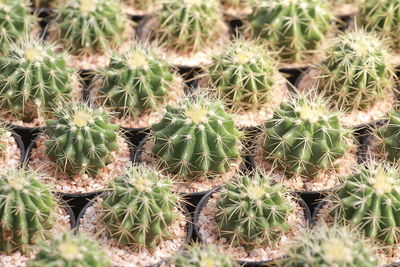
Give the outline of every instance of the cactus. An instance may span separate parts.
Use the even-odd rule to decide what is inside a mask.
[[[99,92],[100,98],[104,99],[104,103],[114,111],[121,117],[132,117],[155,110],[166,101],[169,92],[171,88],[174,75],[169,69],[168,62],[158,57],[155,49],[145,47],[137,43],[131,50],[123,54],[114,54],[108,67],[100,71],[98,76],[102,81],[102,86]]]
[[[340,114],[336,112],[332,112],[327,109],[325,101],[319,96],[306,95],[293,99],[289,102],[283,102],[280,106],[274,113],[273,118],[266,122],[264,133],[265,137],[263,143],[264,154],[266,160],[271,161],[277,166],[286,172],[296,175],[311,177],[315,177],[319,172],[329,170],[335,168],[334,161],[342,156],[348,151],[349,147],[346,140],[349,136],[350,131],[342,126],[340,122]]]
[[[47,128],[44,133],[50,138],[45,143],[47,149],[46,152],[49,158],[53,159],[62,171],[71,174],[86,173],[95,177],[101,168],[105,166],[113,160],[113,153],[117,148],[118,125],[110,123],[108,114],[104,111],[100,109],[93,109],[85,104],[74,104],[70,107],[60,108],[55,114],[56,119],[47,121]]]
[[[343,178],[343,185],[332,196],[330,202],[332,203],[330,213],[336,220],[359,228],[369,238],[381,241],[388,244],[398,244],[400,235],[400,217],[398,216],[400,208],[400,175],[398,167],[393,166],[386,162],[378,162],[372,161],[367,166],[359,165],[357,172],[347,177]]]
[[[0,57],[0,108],[5,115],[12,118],[16,118],[27,122],[31,121],[47,112],[52,112],[56,106],[63,102],[70,100],[72,95],[72,81],[73,70],[67,66],[65,54],[55,53],[56,47],[50,44],[45,44],[43,41],[29,38],[22,42],[12,45],[8,56]]]
[[[391,57],[383,42],[372,33],[367,33],[362,30],[346,33],[337,38],[335,43],[326,53],[326,58],[317,68],[320,73],[318,79],[320,91],[339,107],[345,110],[365,110],[378,100],[387,95],[394,87],[394,68],[390,62]]]
[[[252,178],[248,176],[244,175],[239,176],[235,181],[229,182],[225,185],[220,194],[221,197],[217,200],[217,212],[215,217],[218,227],[218,233],[219,237],[228,239],[232,245],[239,245],[250,248],[255,248],[265,244],[273,246],[279,241],[282,234],[289,230],[290,226],[287,222],[287,216],[294,211],[288,199],[289,196],[286,190],[279,182],[271,186],[269,177],[264,177],[260,172],[255,172]]]
[[[275,64],[267,51],[263,46],[253,42],[246,41],[242,39],[237,39],[225,48],[224,52],[220,55],[214,56],[213,62],[208,71],[212,85],[232,109],[237,111],[254,109],[258,109],[267,103],[271,98],[271,91],[276,82],[276,77],[279,75]]]
[[[175,267],[214,267],[212,266],[219,267],[237,267],[239,266],[234,260],[232,255],[226,254],[219,252],[215,246],[211,245],[196,245],[198,244],[192,246],[186,251],[177,256],[173,261]]]
[[[119,1],[107,0],[71,0],[61,7],[58,21],[56,26],[60,40],[63,44],[75,54],[91,54],[104,52],[106,49],[120,46],[126,40],[126,31],[130,25],[128,19],[124,14]]]
[[[250,8],[251,6],[256,4],[256,0],[221,0],[219,1],[224,8],[229,8],[241,11],[247,8]]]
[[[307,59],[314,54],[321,42],[326,36],[330,30],[331,32],[333,15],[329,11],[328,6],[325,0],[259,0],[258,6],[253,13],[248,16],[249,23],[254,36],[266,39],[273,50],[278,51],[282,59],[288,62],[298,62]]]
[[[296,239],[294,244],[292,244],[287,253],[288,257],[283,260],[283,266],[293,267],[308,266],[369,266],[367,267],[383,266],[382,262],[377,254],[377,250],[364,238],[362,238],[358,232],[348,228],[335,225],[331,227],[324,225],[317,227],[312,230],[305,233]]]
[[[141,166],[133,166],[121,177],[117,177],[111,184],[111,193],[107,195],[102,203],[103,214],[102,221],[106,228],[109,235],[117,240],[120,245],[129,246],[133,248],[144,248],[153,249],[157,247],[161,241],[171,238],[172,235],[168,227],[174,223],[179,218],[180,198],[179,194],[172,191],[172,182],[164,178],[157,172],[149,167]]]
[[[154,134],[155,143],[152,151],[160,160],[162,165],[170,173],[179,174],[185,176],[195,176],[203,174],[224,173],[230,169],[232,163],[237,161],[240,157],[239,145],[241,134],[235,126],[232,115],[226,113],[220,101],[211,102],[211,101],[199,96],[192,101],[187,100],[182,103],[181,107],[176,108],[171,106],[167,106],[167,112],[163,118],[159,123],[152,125],[152,130]]]
[[[57,202],[51,193],[49,187],[41,182],[38,178],[36,173],[32,171],[24,169],[10,169],[0,176],[0,182],[0,251],[8,253],[16,251],[20,251],[24,253],[29,253],[29,246],[45,240],[49,235],[49,231],[53,226],[56,221],[55,210],[57,206]]]
[[[50,244],[43,244],[36,256],[27,263],[27,267],[43,267],[41,266],[52,267],[69,266],[106,267],[111,266],[110,260],[108,258],[105,251],[94,241],[82,234],[73,235],[72,233],[65,233],[59,238],[51,240]]]
[[[218,38],[221,32],[221,28],[223,24],[220,7],[217,1],[201,0],[178,0],[172,1],[163,1],[163,6],[161,11],[155,14],[155,38],[168,49],[183,53],[188,53],[197,52],[211,46]]]
[[[388,114],[388,122],[380,129],[376,131],[376,137],[380,140],[380,144],[378,145],[378,149],[380,153],[386,156],[384,157],[393,162],[399,162],[400,156],[400,142],[399,138],[400,128],[400,111],[391,110]]]

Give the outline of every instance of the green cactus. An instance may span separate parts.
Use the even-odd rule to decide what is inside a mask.
[[[27,267],[40,267],[44,266],[49,267],[59,267],[63,266],[68,267],[78,266],[87,267],[105,267],[112,266],[105,251],[94,241],[83,234],[79,233],[75,235],[71,233],[65,233],[59,238],[54,239],[48,244],[43,244],[36,256],[27,263]]]
[[[107,0],[70,0],[60,9],[59,13],[58,21],[56,26],[60,40],[66,48],[70,49],[73,54],[93,54],[99,52],[103,52],[109,48],[117,47],[125,41],[126,37],[126,31],[130,26],[128,18],[125,15],[119,1]]]
[[[381,154],[385,156],[385,158],[393,162],[399,162],[400,158],[400,139],[398,138],[400,133],[400,111],[391,110],[388,114],[388,122],[384,124],[384,126],[376,131],[376,135],[380,142],[378,149]]]
[[[102,80],[102,85],[99,91],[99,97],[104,100],[105,105],[109,107],[121,117],[134,117],[144,113],[148,113],[155,110],[166,101],[172,85],[174,75],[169,69],[169,65],[167,61],[160,58],[155,49],[136,44],[130,51],[120,54],[116,53],[112,56],[111,61],[109,66],[99,72],[98,78]]]
[[[221,4],[223,6],[221,7],[234,9],[240,11],[244,9],[249,8],[256,4],[256,0],[221,0],[219,1]]]
[[[220,7],[217,1],[201,0],[177,0],[173,1],[164,1],[163,6],[161,11],[155,14],[155,38],[167,48],[184,53],[188,53],[197,52],[211,46],[220,36],[223,23]]]
[[[228,254],[219,252],[215,246],[211,245],[201,245],[195,244],[185,251],[176,257],[173,261],[175,267],[240,267],[233,258],[233,256]]]
[[[50,235],[49,231],[53,226],[56,221],[56,213],[57,201],[51,193],[49,187],[41,182],[35,172],[20,168],[22,169],[11,169],[0,176],[0,251],[8,253],[16,251],[20,251],[28,254],[30,245],[35,244],[44,240]]]
[[[368,267],[383,266],[375,248],[368,241],[361,237],[359,233],[353,229],[349,229],[345,227],[341,227],[336,225],[329,227],[324,224],[309,231],[298,237],[289,249],[287,254],[287,258],[283,260],[283,266],[293,267],[314,266],[341,266]]]
[[[47,121],[47,126],[45,133],[49,138],[45,143],[47,148],[46,153],[59,167],[63,171],[70,174],[86,173],[92,176],[96,176],[101,168],[105,166],[113,160],[112,152],[117,149],[118,126],[110,122],[108,114],[104,111],[100,109],[93,109],[85,104],[74,104],[70,107],[60,108],[55,114],[56,119]]]
[[[357,172],[347,177],[343,178],[343,185],[332,196],[330,202],[332,203],[330,213],[336,220],[360,228],[367,237],[378,240],[388,244],[398,244],[400,240],[400,217],[398,216],[400,209],[400,173],[398,167],[393,166],[386,162],[376,162],[372,161],[367,166],[359,165]]]
[[[254,36],[266,39],[274,51],[278,51],[283,60],[289,62],[298,62],[307,59],[315,53],[322,40],[326,38],[327,33],[332,30],[332,24],[333,16],[330,12],[326,0],[259,0],[258,6],[253,13],[248,16],[249,23]]]
[[[292,99],[290,102],[283,102],[280,106],[274,113],[273,118],[266,122],[264,133],[264,137],[263,146],[265,159],[272,162],[277,166],[287,172],[296,175],[311,177],[315,177],[319,172],[329,170],[335,168],[334,161],[342,156],[348,151],[349,147],[346,141],[351,131],[341,126],[339,113],[328,110],[325,101],[320,97],[308,95]]]
[[[180,200],[179,194],[172,191],[172,184],[170,180],[163,178],[157,171],[145,166],[142,165],[138,166],[133,166],[121,177],[117,177],[111,184],[111,193],[107,195],[102,203],[103,214],[102,221],[106,228],[109,235],[117,240],[119,244],[136,248],[146,248],[153,249],[157,247],[161,241],[171,238],[172,234],[168,228],[171,225],[179,218]]]
[[[240,157],[239,145],[241,136],[239,130],[235,127],[232,115],[226,113],[220,101],[211,102],[203,97],[195,97],[194,101],[185,100],[179,108],[168,106],[166,114],[159,123],[152,125],[152,130],[154,134],[155,143],[152,151],[161,161],[163,167],[170,173],[179,174],[185,176],[195,176],[203,174],[224,173],[230,169],[232,163],[237,161]]]
[[[294,211],[288,199],[289,197],[286,189],[281,184],[277,183],[273,185],[270,184],[270,177],[265,177],[260,172],[255,172],[253,177],[242,175],[235,180],[226,184],[220,193],[221,197],[217,201],[217,212],[215,217],[218,227],[218,233],[219,237],[228,239],[234,245],[239,245],[250,248],[255,248],[264,245],[276,245],[280,238],[290,227],[287,222],[287,216]]]
[[[317,68],[319,72],[318,83],[321,93],[330,98],[330,101],[343,110],[364,110],[393,91],[394,85],[394,68],[390,62],[391,56],[382,41],[373,34],[358,30],[358,31],[346,33],[337,38],[334,44],[326,53],[326,58]]]

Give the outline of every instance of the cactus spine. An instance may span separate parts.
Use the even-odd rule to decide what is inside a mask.
[[[216,247],[211,245],[194,245],[176,257],[174,260],[175,267],[214,267],[212,266],[219,267],[237,267],[239,266],[235,261],[231,255],[220,253]]]
[[[388,115],[388,121],[383,128],[379,129],[376,134],[379,139],[381,143],[379,144],[378,149],[387,159],[393,162],[398,162],[400,158],[400,141],[398,137],[400,132],[400,111],[391,110]]]

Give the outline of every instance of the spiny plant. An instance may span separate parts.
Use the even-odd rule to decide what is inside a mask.
[[[375,248],[355,230],[335,225],[330,227],[325,224],[306,232],[297,238],[290,247],[287,253],[287,258],[283,260],[283,266],[292,266],[296,267],[305,266],[353,266],[357,267],[368,266],[368,267],[383,266]]]
[[[213,63],[209,66],[208,71],[212,85],[220,96],[222,97],[233,110],[242,111],[258,109],[267,103],[271,98],[271,89],[276,83],[276,77],[279,75],[277,69],[276,64],[263,45],[242,39],[237,39],[225,48],[223,53],[213,57]]]
[[[282,59],[289,62],[296,62],[304,60],[315,54],[321,41],[325,38],[328,32],[332,30],[332,24],[333,16],[330,12],[327,2],[324,0],[260,0],[253,13],[248,16],[249,23],[254,36],[260,37],[266,39],[273,50],[278,51]]]
[[[105,51],[109,48],[117,47],[125,41],[127,28],[130,27],[129,20],[124,14],[119,1],[107,0],[69,0],[60,8],[59,15],[56,27],[58,30],[60,41],[75,54],[91,54]]]
[[[42,42],[43,40],[27,38],[27,39],[11,46],[9,54],[0,58],[0,108],[3,115],[29,122],[37,118],[44,113],[52,112],[56,106],[63,102],[71,100],[72,90],[72,83],[73,69],[67,66],[66,55],[61,53],[56,53],[56,47],[51,44]]]
[[[330,213],[336,220],[359,228],[367,237],[381,241],[388,244],[398,244],[400,235],[400,217],[398,216],[400,209],[400,173],[398,167],[385,162],[380,162],[372,161],[366,165],[362,165],[358,166],[357,172],[347,177],[343,178],[343,185],[334,193],[329,202],[332,202]]]
[[[127,52],[123,54],[117,53],[113,53],[109,66],[99,71],[98,78],[102,80],[102,85],[99,91],[99,96],[104,102],[107,107],[109,107],[121,117],[131,117],[157,110],[158,107],[166,101],[172,86],[172,82],[174,78],[174,73],[169,69],[169,65],[167,61],[159,57],[155,48],[147,47],[143,46],[138,43]]]
[[[346,139],[350,137],[351,131],[341,125],[339,112],[332,112],[328,109],[325,101],[321,97],[314,94],[301,95],[287,102],[283,102],[275,111],[272,119],[268,120],[265,125],[263,145],[265,159],[290,174],[311,177],[315,177],[318,173],[335,168],[334,161],[342,156],[348,151],[349,147]]]
[[[103,215],[101,219],[106,228],[109,235],[118,241],[118,244],[140,249],[143,248],[155,249],[162,241],[172,237],[169,227],[179,218],[180,200],[179,194],[172,191],[172,182],[160,175],[157,171],[143,165],[138,166],[133,166],[122,176],[115,179],[111,184],[111,193],[105,197],[102,203]]]
[[[217,40],[220,35],[223,22],[219,4],[217,1],[201,0],[176,0],[174,1],[163,1],[162,11],[155,13],[155,36],[159,43],[163,44],[166,48],[185,53],[197,52],[211,45]]]
[[[221,253],[215,246],[211,245],[203,245],[195,244],[185,251],[177,256],[173,261],[175,267],[237,267],[239,266],[233,258],[233,256],[225,253]]]
[[[399,137],[400,131],[400,112],[395,110],[391,110],[388,114],[388,122],[385,123],[384,126],[376,131],[376,136],[379,140],[380,143],[378,147],[379,152],[387,159],[393,162],[398,162],[400,158],[400,141]]]
[[[37,174],[33,171],[22,168],[8,170],[0,176],[0,251],[7,253],[18,251],[25,253],[29,253],[31,245],[42,241],[49,237],[49,231],[53,226],[56,220],[55,210],[57,206],[56,200],[50,191],[49,186],[42,183],[38,178]]]
[[[137,10],[142,11],[146,11],[150,9],[158,6],[161,5],[162,0],[123,0],[121,1],[136,9]]]
[[[266,244],[272,246],[277,244],[284,233],[290,229],[290,225],[287,222],[288,215],[293,212],[293,208],[288,200],[289,196],[286,189],[279,183],[272,185],[269,176],[256,171],[252,177],[245,175],[241,175],[234,180],[227,183],[220,192],[220,197],[217,201],[217,212],[215,217],[218,227],[218,233],[219,237],[227,239],[233,245],[240,245],[249,248],[255,248]]]
[[[94,241],[83,234],[79,233],[75,235],[69,232],[58,238],[52,239],[49,244],[42,244],[39,251],[34,258],[30,260],[26,265],[30,267],[40,267],[44,266],[49,267],[58,267],[62,266],[69,267],[77,266],[96,267],[106,267],[111,266],[110,260],[108,258],[105,251]]]
[[[256,1],[257,0],[220,0],[221,5],[226,8],[231,8],[239,11],[240,10],[251,7],[253,5],[255,5]]]
[[[232,163],[237,161],[240,157],[240,146],[241,132],[235,127],[232,115],[225,112],[222,102],[218,101],[211,101],[201,96],[196,96],[194,100],[187,100],[183,101],[180,107],[167,106],[167,111],[162,120],[158,123],[152,125],[152,129],[154,137],[154,146],[152,150],[154,154],[158,157],[167,172],[187,176],[193,176],[205,174],[224,173],[230,169]]]
[[[94,109],[85,104],[78,104],[74,103],[69,107],[62,107],[56,111],[54,120],[49,120],[46,122],[47,126],[45,133],[49,138],[45,143],[47,148],[46,152],[49,157],[54,160],[62,171],[72,175],[76,174],[85,173],[94,176],[98,175],[99,170],[105,166],[113,160],[112,152],[118,148],[117,140],[118,132],[118,125],[112,124],[107,113],[101,109]]]
[[[316,67],[320,73],[318,79],[320,91],[326,96],[330,97],[332,103],[342,109],[347,110],[364,110],[383,97],[392,91],[394,87],[394,68],[390,62],[391,56],[384,44],[375,34],[366,32],[362,30],[360,30],[343,34],[336,39],[334,45],[327,50],[325,60]]]

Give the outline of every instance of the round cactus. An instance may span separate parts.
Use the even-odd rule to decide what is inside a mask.
[[[161,241],[171,238],[172,234],[168,228],[179,218],[180,198],[179,194],[172,191],[172,182],[163,178],[159,173],[152,169],[144,166],[132,166],[124,176],[116,178],[111,185],[111,193],[107,195],[102,203],[103,214],[102,221],[106,228],[109,235],[117,240],[120,245],[124,245],[136,248],[148,248],[153,249],[157,247]]]
[[[99,97],[104,100],[105,105],[109,107],[121,117],[133,117],[148,112],[156,110],[159,106],[165,102],[171,89],[174,75],[169,69],[169,65],[167,61],[160,58],[157,53],[153,48],[148,48],[138,44],[127,52],[123,54],[114,54],[108,67],[100,71],[98,76],[102,81],[102,85],[99,91]]]
[[[312,177],[316,176],[319,172],[335,168],[334,161],[342,156],[348,151],[349,147],[346,141],[351,131],[341,126],[339,113],[333,113],[326,108],[327,106],[321,97],[300,96],[288,102],[283,102],[280,106],[274,113],[273,118],[268,121],[265,126],[263,146],[266,161],[271,161],[278,167],[291,174]]]
[[[112,266],[106,254],[98,244],[84,235],[82,234],[73,235],[72,233],[65,233],[62,237],[51,240],[50,244],[43,244],[36,256],[27,263],[27,266],[32,267],[40,267],[44,266],[49,267],[71,266],[102,267]]]
[[[44,133],[50,138],[45,143],[47,149],[46,154],[55,161],[62,171],[71,174],[86,173],[95,177],[100,169],[105,166],[113,160],[112,152],[117,149],[117,134],[118,126],[114,124],[110,123],[108,115],[105,111],[98,109],[93,109],[84,104],[80,105],[74,104],[71,107],[59,109],[55,114],[56,119],[47,121],[47,128]]]
[[[380,129],[376,132],[377,137],[381,142],[379,146],[378,145],[378,150],[383,154],[384,154],[387,159],[393,162],[398,162],[400,159],[400,139],[398,138],[400,133],[400,111],[391,110],[388,115],[388,122]]]
[[[8,56],[0,57],[0,109],[3,115],[29,122],[33,120],[44,113],[53,111],[54,107],[61,103],[71,99],[72,91],[72,82],[73,70],[67,66],[65,54],[60,54],[55,52],[55,47],[50,44],[46,44],[39,40],[33,39],[29,39],[11,46]]]
[[[225,185],[220,194],[221,198],[217,200],[217,212],[215,217],[218,227],[218,235],[222,238],[226,238],[234,245],[240,245],[246,247],[253,248],[265,245],[275,245],[280,239],[280,238],[290,227],[287,222],[287,217],[293,210],[293,208],[288,200],[289,196],[285,188],[279,183],[271,185],[269,179],[256,171],[253,177],[242,175],[238,177],[235,181],[229,182]]]
[[[120,46],[126,38],[126,31],[130,25],[128,19],[124,14],[119,1],[107,0],[71,0],[66,2],[61,8],[59,12],[58,22],[56,26],[60,40],[64,45],[68,49],[75,54],[91,54],[99,52],[104,52],[106,49]]]
[[[0,251],[7,253],[17,251],[28,253],[30,244],[36,244],[46,239],[50,235],[49,231],[53,226],[56,221],[55,211],[57,203],[48,186],[39,181],[35,172],[23,169],[11,169],[1,175],[0,180]]]
[[[319,72],[318,83],[321,92],[326,96],[338,107],[347,110],[364,110],[393,90],[394,86],[394,68],[390,62],[391,57],[383,42],[373,34],[360,31],[351,32],[344,34],[337,38],[334,45],[326,52],[326,58],[317,68]]]
[[[289,62],[297,62],[308,58],[314,54],[321,42],[331,30],[333,16],[330,12],[326,0],[259,0],[258,6],[248,18],[253,35],[257,37],[261,37],[267,40],[273,50],[278,51],[282,59]]]
[[[224,254],[218,251],[217,247],[210,245],[206,246],[204,245],[194,245],[176,257],[173,262],[175,267],[202,267],[207,266],[214,267],[212,266],[219,267],[237,267],[239,266],[236,262],[231,255]]]
[[[358,168],[357,172],[343,179],[343,186],[335,192],[331,199],[332,205],[330,213],[334,218],[361,229],[367,237],[379,240],[388,244],[398,244],[400,240],[400,217],[398,216],[400,208],[400,173],[398,167],[396,167],[384,162],[371,162],[366,166],[362,165]]]
[[[222,103],[218,101],[212,102],[202,97],[197,97],[194,101],[185,101],[179,109],[168,105],[166,114],[159,123],[152,125],[152,129],[155,141],[152,151],[161,161],[162,165],[168,172],[185,176],[194,176],[203,174],[222,173],[226,172],[231,168],[231,164],[239,160],[240,156],[239,145],[241,134],[235,126],[232,116],[225,112]]]

